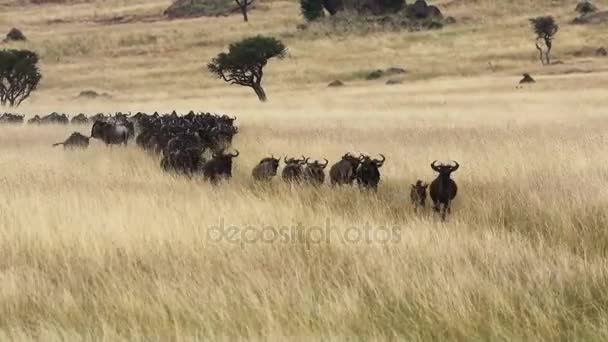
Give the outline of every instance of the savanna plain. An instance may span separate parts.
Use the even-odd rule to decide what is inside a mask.
[[[157,0],[116,0],[40,5],[4,0],[0,2],[0,29],[21,28],[29,41],[5,46],[24,46],[40,53],[43,78],[38,91],[17,110],[29,116],[57,111],[69,114],[126,111],[204,111],[236,115],[239,129],[232,146],[241,152],[235,161],[232,181],[213,187],[201,179],[166,174],[159,166],[159,158],[134,146],[107,147],[96,140],[83,152],[51,147],[74,131],[90,134],[90,126],[0,126],[0,340],[129,340],[316,339],[507,341],[608,340],[608,91],[608,58],[578,53],[608,44],[607,26],[572,26],[573,1],[435,1],[458,22],[441,30],[421,32],[334,32],[314,23],[304,31],[297,1],[261,1],[246,25],[239,16],[166,21],[158,15],[170,2]],[[251,169],[265,156],[308,156],[336,161],[346,152],[386,155],[378,193],[367,193],[351,187],[289,187],[278,179],[263,187],[251,180]],[[214,79],[204,65],[231,42],[257,33],[280,38],[290,51],[284,60],[270,60],[264,81],[270,101],[259,104],[252,91]],[[409,185],[419,179],[429,182],[436,176],[429,166],[434,159],[462,164],[453,177],[460,187],[449,218],[444,223],[429,209],[416,213],[409,202]],[[561,26],[554,43],[554,58],[563,63],[541,67],[527,19],[535,15],[554,15]],[[393,66],[407,68],[402,84],[389,86],[382,80],[362,81],[360,74]],[[84,88],[110,93],[111,99],[81,100],[75,98]],[[538,83],[516,89],[523,72],[532,73]],[[328,89],[328,82],[340,78],[347,86]]]

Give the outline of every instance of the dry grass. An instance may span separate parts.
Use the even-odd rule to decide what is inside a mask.
[[[270,63],[267,81],[271,102],[260,106],[249,91],[224,85],[195,70],[229,41],[254,32],[295,33],[296,5],[271,1],[266,20],[256,19],[245,30],[237,17],[106,26],[74,21],[47,26],[50,19],[108,17],[122,13],[151,13],[165,2],[116,1],[38,8],[6,7],[0,23],[14,19],[43,55],[45,81],[38,94],[22,109],[28,113],[55,110],[67,111],[200,109],[237,114],[241,131],[233,145],[241,151],[230,183],[214,188],[201,181],[162,174],[156,158],[132,147],[108,149],[96,142],[88,151],[67,152],[49,146],[76,129],[86,132],[89,127],[0,127],[0,340],[128,340],[265,339],[344,339],[358,335],[365,339],[450,340],[606,340],[608,336],[608,233],[608,167],[606,163],[607,130],[604,60],[563,58],[566,64],[543,69],[536,86],[515,90],[516,75],[525,69],[538,72],[521,11],[511,7],[491,7],[493,1],[478,1],[474,12],[513,11],[493,32],[484,20],[438,32],[409,34],[379,33],[370,36],[314,39],[306,34],[285,39],[292,52],[289,61]],[[258,160],[269,153],[326,157],[333,161],[346,151],[384,153],[387,158],[378,195],[364,194],[355,189],[289,188],[277,180],[267,188],[253,184],[248,174]],[[461,189],[448,223],[442,223],[430,213],[415,214],[407,200],[409,184],[419,178],[432,180],[431,160],[457,159],[463,166],[454,176]],[[402,64],[412,70],[411,82],[390,88],[379,82],[352,82],[347,88],[326,90],[325,81],[371,68]],[[564,27],[555,53],[599,43],[592,29]],[[93,87],[114,93],[113,101],[69,102],[80,90]],[[493,74],[482,68],[490,57],[505,68]],[[221,222],[233,238],[217,240],[217,227]],[[594,74],[562,74],[570,68],[595,69]],[[565,6],[550,9],[565,17]],[[548,9],[549,2],[540,2],[538,10]],[[462,6],[453,1],[451,7],[462,12]],[[283,233],[274,237],[269,225]]]

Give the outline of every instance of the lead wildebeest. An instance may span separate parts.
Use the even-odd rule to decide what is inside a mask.
[[[316,159],[314,162],[308,162],[308,157],[305,162],[306,162],[306,166],[303,173],[304,181],[307,183],[314,185],[320,185],[324,183],[325,177],[324,169],[328,166],[328,160],[324,158],[325,162],[326,163],[322,163]]]
[[[435,161],[431,164],[431,168],[439,174],[435,180],[433,180],[430,186],[429,192],[434,205],[433,206],[434,211],[441,212],[442,220],[445,220],[447,212],[448,215],[451,211],[450,206],[451,201],[456,197],[458,188],[454,180],[450,178],[451,173],[456,171],[459,167],[459,162],[453,161],[454,165],[443,165],[445,164],[436,165],[437,161]]]
[[[53,144],[53,147],[60,145],[63,145],[65,149],[66,148],[87,148],[89,145],[89,137],[87,137],[78,132],[74,132],[63,142]]]
[[[129,129],[126,125],[122,124],[118,124],[110,123],[102,121],[95,121],[91,129],[91,137],[102,140],[106,145],[118,144],[122,144],[127,145],[127,142],[130,135]]]
[[[360,163],[360,159],[354,156],[349,153],[344,154],[341,159],[331,167],[329,172],[331,185],[337,185],[352,184],[356,177],[356,171]]]
[[[263,158],[253,169],[252,174],[254,180],[259,181],[269,181],[277,174],[277,170],[279,165],[280,159],[272,157]]]
[[[213,184],[216,184],[222,179],[232,178],[232,159],[239,155],[238,149],[234,151],[237,152],[233,154],[229,153],[227,154],[223,152],[219,153],[214,153],[211,160],[207,161],[202,168],[204,178],[209,181]]]
[[[377,191],[378,184],[380,181],[380,174],[379,170],[383,165],[386,159],[381,153],[380,155],[383,160],[373,159],[368,156],[361,155],[360,160],[360,164],[358,168],[357,167],[356,177],[358,185],[363,189],[372,190]]]
[[[410,199],[413,206],[416,211],[420,208],[424,208],[426,203],[427,191],[428,184],[425,183],[421,180],[417,180],[415,184],[411,184],[410,195]]]
[[[284,157],[285,166],[282,172],[282,178],[285,182],[290,183],[300,183],[303,179],[303,166],[305,163],[306,159],[303,155],[301,159],[291,158]]]

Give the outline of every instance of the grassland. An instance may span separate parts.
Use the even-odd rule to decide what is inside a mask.
[[[195,109],[236,114],[241,131],[233,143],[240,151],[231,182],[215,188],[203,182],[161,173],[157,158],[132,147],[110,149],[96,142],[87,151],[67,152],[50,146],[76,129],[86,133],[89,127],[0,127],[0,340],[72,340],[327,339],[340,340],[359,336],[367,340],[608,340],[608,191],[606,91],[608,60],[589,56],[574,57],[574,51],[604,44],[601,27],[566,26],[572,4],[549,2],[441,2],[462,22],[443,31],[326,36],[322,26],[298,32],[297,4],[282,1],[268,2],[252,13],[248,26],[235,17],[172,21],[153,19],[168,3],[161,1],[102,1],[71,5],[19,6],[3,1],[0,25],[21,27],[31,41],[25,45],[41,52],[44,80],[39,91],[20,110],[28,114],[53,111],[78,112]],[[302,154],[334,161],[346,151],[386,154],[379,194],[363,194],[354,189],[290,188],[278,181],[265,188],[250,181],[251,168],[264,155]],[[224,85],[203,72],[204,63],[234,39],[262,32],[282,37],[291,50],[287,60],[270,62],[266,81],[270,102],[260,105],[250,91]],[[409,184],[419,178],[430,181],[434,175],[428,164],[434,159],[459,161],[462,166],[454,176],[461,189],[448,222],[443,224],[429,212],[415,214],[407,200]],[[564,64],[540,68],[525,18],[544,13],[554,14],[564,23],[555,44],[555,54]],[[404,85],[387,86],[381,81],[359,81],[354,74],[395,65],[409,69]],[[82,89],[109,91],[113,99],[86,102],[73,100]],[[529,70],[539,83],[516,90],[518,75]],[[348,81],[345,88],[327,90],[326,83],[337,78]],[[117,16],[132,18],[128,24],[105,24]]]

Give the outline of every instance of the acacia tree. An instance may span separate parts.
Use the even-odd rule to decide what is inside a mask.
[[[530,20],[533,30],[536,35],[536,47],[539,51],[540,55],[540,60],[543,65],[550,64],[550,54],[552,47],[552,42],[555,36],[558,31],[559,27],[552,16],[543,16],[531,19]],[[546,51],[544,53],[542,48],[539,44],[539,41],[543,41],[546,47]]]
[[[37,65],[39,59],[37,53],[27,50],[2,50],[0,53],[0,105],[18,106],[26,99],[30,96],[31,92],[35,90],[42,76]]]
[[[234,43],[230,44],[228,53],[222,52],[207,65],[208,70],[219,78],[231,84],[237,84],[243,86],[251,87],[262,102],[267,100],[266,94],[262,87],[263,69],[272,57],[283,58],[287,50],[282,42],[272,37],[256,36]]]
[[[249,7],[253,4],[254,0],[235,0],[236,3],[239,7],[243,16],[244,21],[247,22],[248,22],[248,13],[247,15],[248,7]]]

